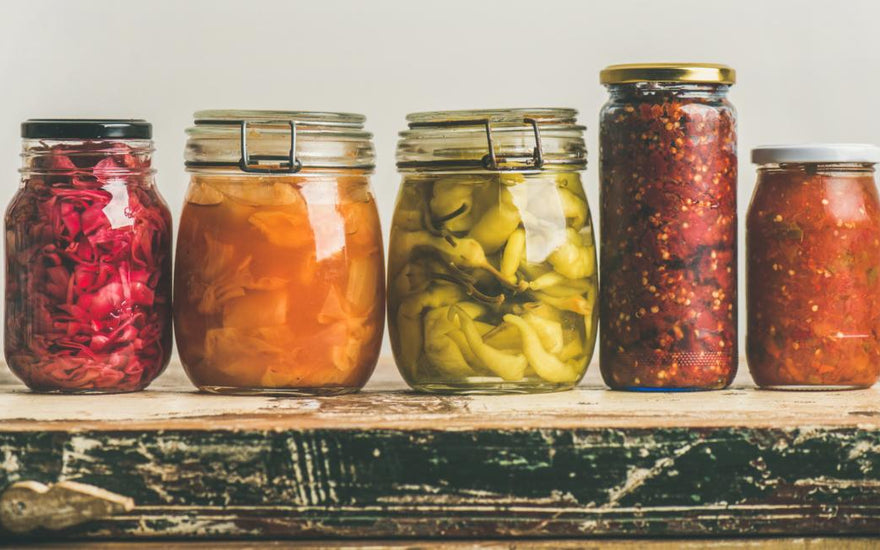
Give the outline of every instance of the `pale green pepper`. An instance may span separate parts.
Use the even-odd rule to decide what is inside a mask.
[[[462,377],[471,376],[475,374],[467,360],[460,345],[454,338],[450,337],[450,332],[459,332],[458,327],[448,319],[449,307],[442,307],[429,311],[425,316],[424,331],[425,355],[429,362],[437,369],[444,372],[453,377]]]
[[[525,246],[526,242],[524,230],[520,228],[514,231],[510,236],[504,248],[501,261],[500,270],[501,276],[505,278],[510,284],[516,284],[517,281],[516,272],[525,257]]]
[[[512,381],[522,380],[529,361],[521,354],[511,354],[496,349],[486,344],[480,335],[474,322],[462,308],[456,306],[451,308],[449,314],[458,317],[461,324],[461,328],[474,355],[490,370],[495,374],[505,380]]]
[[[558,354],[562,349],[564,345],[563,329],[560,322],[543,317],[533,312],[525,314],[522,318],[529,323],[540,339],[544,349],[553,354]]]
[[[592,276],[595,272],[596,263],[595,250],[589,238],[585,239],[583,235],[571,228],[566,228],[566,241],[552,252],[548,257],[548,261],[556,271],[570,279],[579,279]]]
[[[552,383],[575,383],[582,372],[574,362],[570,363],[563,362],[559,358],[545,350],[535,329],[526,321],[520,317],[512,314],[506,314],[503,318],[505,322],[512,324],[519,329],[523,344],[523,352],[530,365],[541,378]]]
[[[449,177],[441,178],[434,182],[429,206],[434,219],[441,223],[449,230],[455,232],[467,231],[473,226],[472,214],[474,178],[470,176],[451,176]]]
[[[558,188],[558,194],[562,204],[564,216],[569,220],[571,227],[579,231],[586,223],[588,214],[587,205],[585,200],[568,189],[564,188]]]
[[[505,186],[497,186],[497,201],[486,210],[470,230],[468,236],[481,244],[486,253],[491,254],[502,248],[522,221],[519,210],[513,201],[513,196]]]
[[[423,346],[423,332],[421,314],[427,308],[434,308],[451,305],[459,301],[463,295],[457,287],[444,284],[413,295],[402,302],[397,311],[398,342],[400,350],[400,363],[411,369],[416,365]]]
[[[488,259],[480,243],[470,238],[462,238],[433,236],[424,231],[410,232],[403,232],[393,233],[389,254],[390,258],[389,266],[401,266],[409,259],[416,248],[422,247],[431,249],[439,254],[445,261],[450,263],[450,268],[466,267],[486,271],[498,280],[506,285],[511,285]]]

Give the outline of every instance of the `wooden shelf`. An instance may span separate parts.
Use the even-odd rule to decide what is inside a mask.
[[[107,396],[32,395],[6,372],[0,375],[0,489],[16,481],[78,481],[132,498],[135,509],[54,532],[38,531],[21,538],[48,536],[85,539],[120,537],[408,537],[728,536],[739,535],[880,534],[880,388],[845,392],[769,392],[754,389],[743,371],[733,388],[724,391],[668,394],[615,392],[603,389],[596,364],[577,390],[553,394],[501,396],[429,396],[408,392],[389,360],[384,360],[364,393],[326,398],[235,397],[197,394],[175,364],[145,393]]]

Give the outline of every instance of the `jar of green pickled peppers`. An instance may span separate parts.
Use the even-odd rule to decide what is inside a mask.
[[[567,390],[575,386],[585,373],[594,349],[597,323],[597,275],[593,225],[579,174],[586,168],[585,128],[578,125],[574,109],[506,109],[417,113],[408,116],[409,128],[401,133],[396,157],[402,178],[390,234],[388,308],[391,343],[397,365],[407,383],[418,391],[442,393],[522,393]]]

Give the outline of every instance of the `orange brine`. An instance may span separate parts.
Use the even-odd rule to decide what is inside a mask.
[[[235,173],[193,175],[180,223],[175,280],[175,325],[179,354],[189,377],[200,389],[219,392],[344,393],[362,388],[375,366],[380,348],[384,324],[383,251],[378,214],[366,175],[298,174],[269,176]]]

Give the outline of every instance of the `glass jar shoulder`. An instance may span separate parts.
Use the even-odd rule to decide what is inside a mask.
[[[880,203],[873,175],[869,173],[837,172],[811,173],[800,170],[760,170],[757,182],[747,214],[747,227],[757,230],[763,228],[777,228],[797,223],[798,227],[814,230],[826,230],[864,228],[880,228]]]

